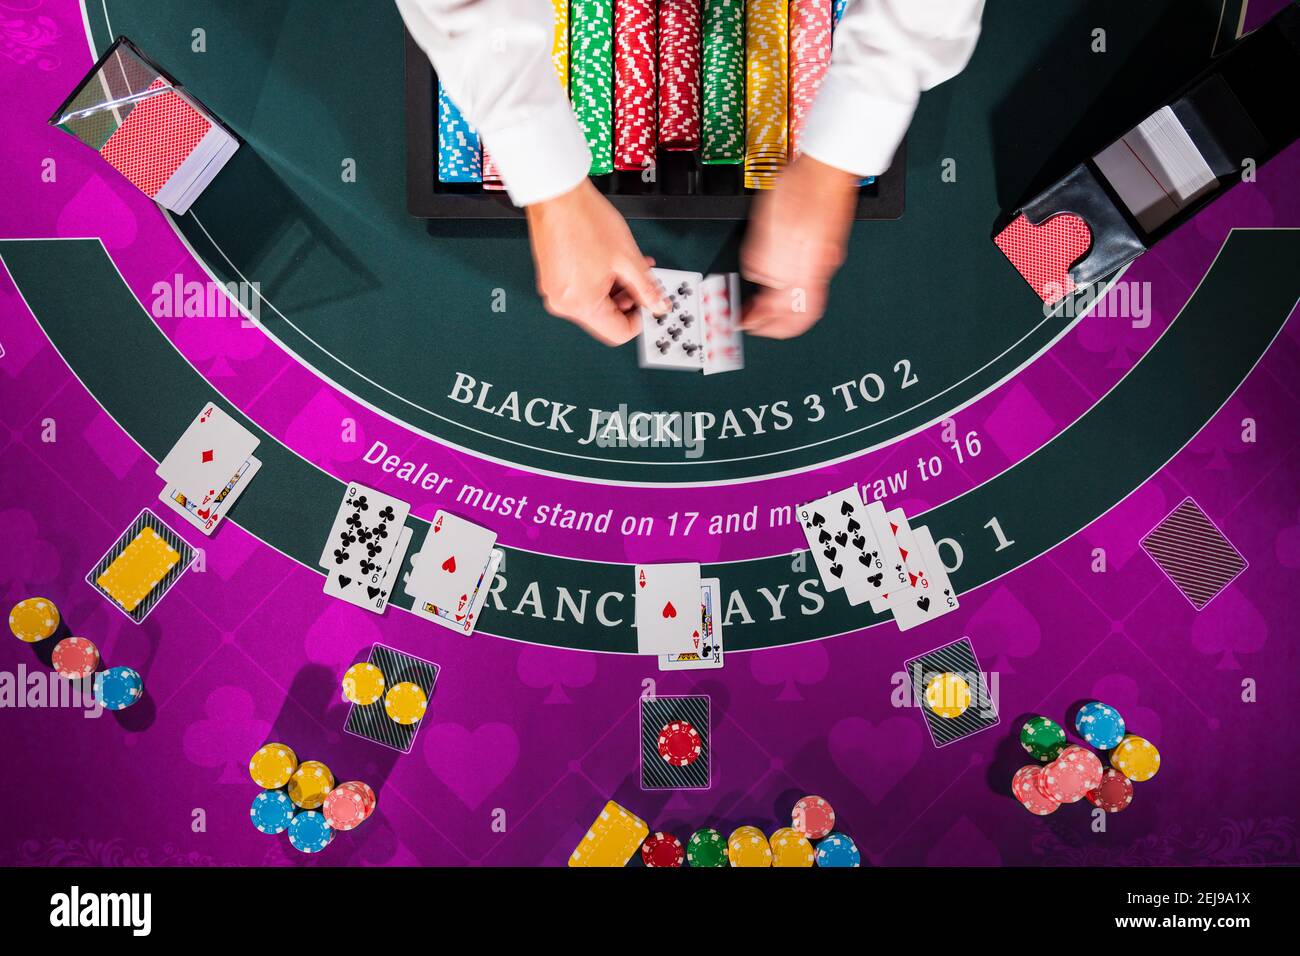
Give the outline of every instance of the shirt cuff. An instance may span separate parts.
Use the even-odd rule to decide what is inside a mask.
[[[497,167],[510,198],[516,206],[523,207],[554,198],[571,190],[587,175],[591,165],[591,154],[567,100],[562,100],[524,122],[482,137]]]
[[[801,151],[821,162],[860,177],[880,175],[886,171],[910,123],[918,100],[906,102],[869,93],[841,80],[832,73],[825,77],[805,126],[801,140]]]

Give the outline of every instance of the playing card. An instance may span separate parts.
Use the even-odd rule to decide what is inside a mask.
[[[416,615],[468,636],[473,633],[493,580],[504,556],[503,551],[494,548],[466,605],[466,609],[459,614],[451,610],[445,610],[425,601],[416,599],[411,609]],[[416,555],[412,560],[418,563],[420,555]]]
[[[388,549],[388,562],[370,576],[356,577],[342,569],[336,569],[328,573],[324,589],[325,593],[379,614],[384,613],[391,595],[391,587],[398,569],[402,564],[412,536],[412,529],[403,526],[394,545]]]
[[[740,281],[737,273],[707,275],[699,285],[700,309],[703,321],[703,373],[707,375],[743,369],[743,334],[740,329],[741,312]]]
[[[405,585],[406,593],[417,600],[460,615],[465,614],[469,606],[471,595],[477,587],[496,541],[496,533],[440,509],[435,514],[419,555]]]
[[[209,505],[239,468],[255,452],[260,440],[216,405],[208,403],[200,412],[156,469],[156,473],[199,508]]]
[[[642,309],[642,329],[640,337],[640,363],[642,367],[696,371],[704,368],[704,356],[698,291],[703,278],[702,274],[662,269],[651,269],[652,273],[660,283],[670,306],[668,314],[656,316],[647,309]]]
[[[699,649],[689,653],[660,655],[659,670],[690,670],[722,668],[723,662],[722,611],[720,606],[722,593],[719,579],[701,579],[700,591],[701,635]]]
[[[924,570],[915,547],[908,519],[901,508],[894,509],[886,513],[882,504],[874,502],[867,507],[868,518],[880,544],[883,559],[887,570],[885,593],[872,597],[871,606],[873,611],[880,612],[888,609],[887,595],[890,590],[913,587],[918,579],[924,576]]]
[[[261,467],[261,461],[251,455],[228,481],[225,487],[218,492],[211,503],[201,506],[187,498],[176,486],[166,485],[159,496],[160,500],[206,535],[211,535],[221,520],[241,495]]]
[[[389,559],[390,543],[397,541],[398,531],[404,527],[410,508],[408,503],[354,482],[348,485],[318,563],[327,571],[342,570],[350,576],[372,578],[372,584],[377,581],[376,574],[386,568]]]
[[[146,195],[154,198],[209,132],[213,125],[192,104],[160,78],[151,85],[152,95],[135,104],[117,129],[99,150],[105,159]]]
[[[928,528],[923,526],[912,530],[915,550],[919,553],[919,559],[926,573],[917,579],[917,584],[909,590],[898,590],[890,593],[888,603],[900,630],[904,631],[958,609],[958,601]]]
[[[885,567],[858,492],[855,486],[801,506],[798,511],[800,523],[827,592],[843,589],[851,605],[860,604],[883,592],[885,587]]]
[[[635,566],[635,591],[636,595],[635,624],[637,629],[639,654],[676,654],[697,652],[702,636],[699,614],[701,577],[699,563],[640,565]]]

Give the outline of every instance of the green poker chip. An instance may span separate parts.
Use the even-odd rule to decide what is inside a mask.
[[[1034,758],[1045,763],[1055,760],[1066,746],[1067,741],[1065,732],[1059,724],[1044,716],[1035,716],[1023,725],[1020,737],[1021,746]]]
[[[592,156],[589,174],[593,176],[608,174],[613,171],[613,0],[574,0],[571,10],[570,58],[570,97],[576,117]]]
[[[687,861],[691,867],[728,867],[728,862],[726,841],[718,831],[710,828],[706,828],[695,832],[689,839],[687,847]]]
[[[702,36],[702,73],[703,77],[702,140],[701,162],[714,165],[737,164],[743,160],[745,141],[744,115],[745,77],[745,13],[743,0],[709,0],[705,3]]]

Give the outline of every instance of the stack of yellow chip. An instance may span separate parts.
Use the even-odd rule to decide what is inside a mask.
[[[649,833],[647,824],[614,801],[608,801],[582,840],[572,853],[568,862],[568,867],[623,867],[636,852]]]
[[[785,164],[788,150],[788,0],[748,0],[746,22],[746,88],[744,188],[769,189]]]
[[[773,832],[769,841],[772,857],[771,866],[791,868],[812,867],[815,862],[815,851],[809,838],[794,828],[786,827]]]
[[[250,760],[249,771],[254,782],[264,789],[277,789],[286,785],[298,767],[298,760],[293,750],[285,745],[278,743],[269,743],[260,748]]]
[[[417,723],[424,715],[427,705],[427,698],[424,691],[416,684],[409,682],[401,682],[394,685],[385,695],[384,704],[387,715],[396,723],[406,725]]]
[[[552,49],[552,63],[561,86],[567,94],[569,82],[569,0],[552,0],[554,15],[554,29]]]
[[[9,626],[12,632],[19,640],[29,643],[34,643],[50,638],[57,632],[60,622],[60,615],[55,605],[46,598],[34,597],[20,601],[9,613]]]
[[[752,826],[742,826],[733,831],[728,839],[728,857],[732,867],[772,867],[773,853],[766,837],[759,828]]]
[[[180,554],[150,527],[145,526],[123,551],[96,580],[100,587],[128,612],[133,611],[180,559]]]
[[[1126,735],[1110,755],[1110,764],[1134,782],[1145,782],[1154,777],[1160,768],[1161,759],[1158,749],[1146,739],[1135,735]]]
[[[288,794],[293,803],[305,809],[316,809],[322,806],[327,795],[334,786],[334,778],[331,772],[323,763],[308,760],[302,763],[293,774],[289,781]]]
[[[383,696],[385,681],[382,671],[372,663],[362,662],[353,665],[346,670],[342,683],[343,695],[345,699],[362,706],[373,704]]]

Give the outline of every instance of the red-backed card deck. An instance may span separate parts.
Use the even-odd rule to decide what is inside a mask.
[[[1091,231],[1083,218],[1071,213],[1062,213],[1050,217],[1040,224],[1032,224],[1023,213],[1019,215],[993,239],[995,243],[1044,303],[1053,304],[1076,290],[1069,269],[1086,254],[1092,243]]]

